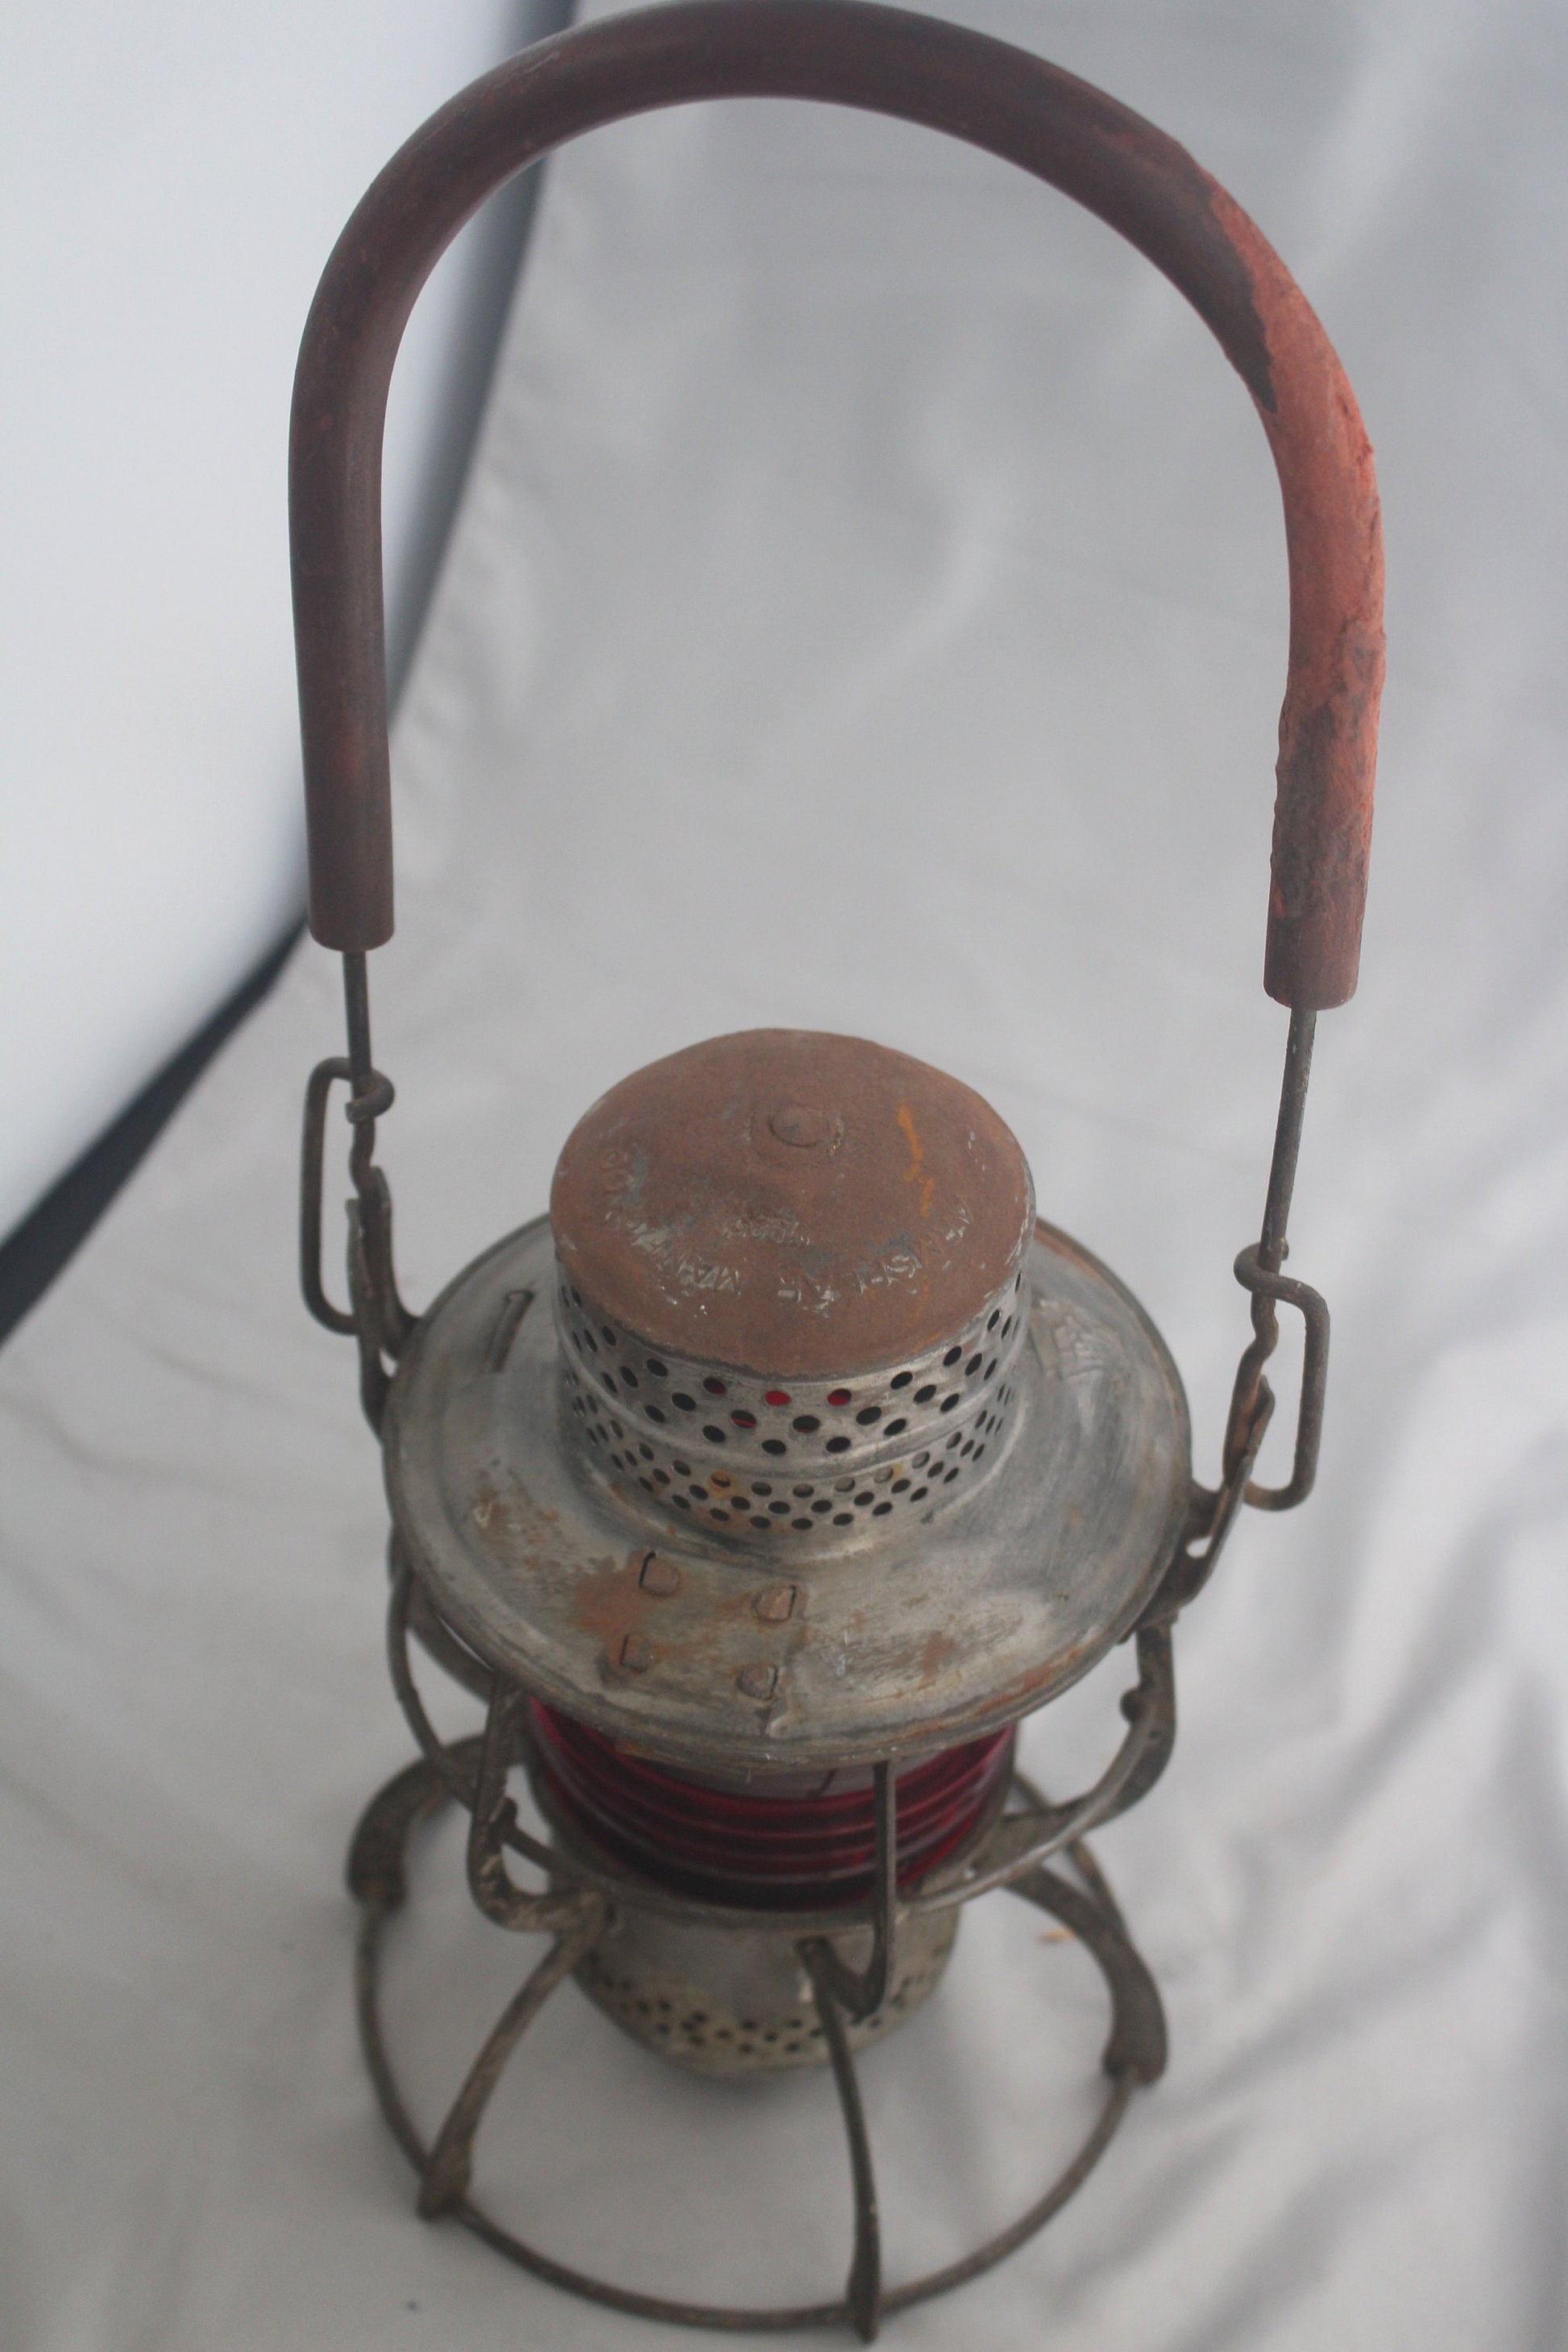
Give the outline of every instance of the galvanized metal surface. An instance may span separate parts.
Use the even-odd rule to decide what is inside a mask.
[[[938,1344],[871,1370],[815,1380],[737,1370],[718,1361],[656,1351],[576,1286],[556,1282],[554,1309],[575,1436],[667,1514],[774,1547],[784,1568],[803,1550],[801,1539],[854,1525],[858,1510],[869,1512],[871,1525],[911,1514],[965,1479],[972,1483],[1005,1444],[1017,1397],[1018,1360],[1028,1339],[1021,1269]],[[643,1576],[679,1574],[669,1560]]]
[[[786,1382],[834,1385],[872,1368],[893,1373],[953,1339],[1010,1289],[1034,1224],[1033,1186],[1022,1150],[1000,1117],[971,1087],[920,1061],[864,1039],[806,1031],[763,1029],[708,1039],[637,1071],[605,1094],[573,1130],[556,1165],[549,1211],[565,1282],[612,1325],[659,1356],[680,1355],[696,1376],[742,1368],[764,1389]],[[824,1407],[815,1397],[797,1403],[790,1420]],[[599,1353],[591,1316],[587,1344]]]
[[[549,1298],[553,1260],[548,1222],[540,1220],[498,1245],[460,1276],[416,1328],[393,1379],[384,1425],[387,1483],[398,1545],[453,1630],[500,1675],[647,1754],[700,1770],[879,1761],[979,1736],[1027,1712],[1075,1681],[1127,1631],[1160,1583],[1185,1527],[1191,1497],[1188,1417],[1179,1378],[1153,1327],[1116,1279],[1065,1236],[1039,1224],[1026,1262],[1029,1339],[1017,1361],[1016,1413],[996,1457],[900,1520],[857,1510],[852,1526],[803,1535],[790,1570],[796,1598],[781,1620],[754,1606],[779,1571],[772,1538],[692,1526],[577,1443]],[[679,1583],[644,1578],[649,1550],[676,1568]],[[498,1364],[493,1336],[504,1321],[511,1336]]]
[[[793,1933],[761,1921],[750,1929],[672,1922],[640,1912],[622,1912],[575,1970],[576,1979],[595,2003],[637,2042],[690,2071],[725,2076],[777,2074],[827,2064],[829,2057],[807,1973]],[[910,1918],[899,1936],[897,1971],[881,2001],[863,2018],[846,2021],[850,2045],[855,2051],[880,2039],[916,2011],[935,1989],[950,1958],[961,1916],[957,1908]],[[863,1929],[845,1939],[847,1964],[858,1970],[868,1957],[871,1931]]]

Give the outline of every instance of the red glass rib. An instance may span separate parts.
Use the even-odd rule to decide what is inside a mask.
[[[868,1769],[828,1773],[804,1788],[799,1774],[757,1775],[742,1788],[720,1786],[626,1753],[603,1735],[535,1700],[531,1712],[536,1748],[553,1805],[594,1841],[637,1871],[671,1888],[710,1899],[764,1908],[818,1907],[863,1898],[871,1885],[876,1845],[872,1777]],[[900,1770],[896,1778],[900,1885],[909,1888],[953,1852],[975,1828],[1011,1764],[1011,1729],[919,1759]]]

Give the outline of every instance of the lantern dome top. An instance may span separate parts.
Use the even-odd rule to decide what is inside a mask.
[[[600,1098],[571,1134],[554,1171],[550,1214],[563,1277],[649,1346],[785,1380],[845,1376],[916,1355],[961,1328],[1017,1274],[1034,1223],[1033,1185],[1021,1147],[999,1116],[971,1088],[914,1058],[856,1037],[776,1028],[737,1033],[689,1047],[630,1076]]]

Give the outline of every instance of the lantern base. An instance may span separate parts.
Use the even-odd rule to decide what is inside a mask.
[[[670,1921],[647,1914],[620,1914],[574,1971],[576,1981],[595,2005],[639,2043],[694,2072],[723,2076],[781,2072],[829,2063],[830,2053],[794,1931],[761,1926],[753,1932]],[[899,1935],[896,1973],[886,2000],[864,2020],[846,2022],[846,2037],[853,2052],[879,2041],[921,2005],[939,1983],[953,1947],[961,1912],[954,1908],[910,1918]],[[858,1970],[869,1958],[872,1930],[863,1926],[835,1940],[847,1967]]]
[[[1101,2061],[1107,2085],[1099,2118],[1071,2163],[1026,2212],[972,2253],[939,2270],[892,2286],[882,2285],[872,2156],[853,2063],[850,2037],[871,2038],[849,2025],[819,1977],[809,1978],[812,2017],[792,1983],[790,2016],[808,2019],[805,2038],[829,2061],[846,2132],[854,2199],[854,2258],[844,2294],[812,2305],[749,2308],[681,2303],[601,2281],[553,2260],[501,2228],[468,2195],[474,2138],[487,2104],[520,2037],[556,1985],[574,1971],[603,2008],[591,1964],[604,1945],[603,1969],[619,1981],[634,1970],[616,1963],[612,1927],[597,1928],[588,1948],[562,1937],[534,1969],[489,2035],[434,2140],[427,2145],[405,2105],[384,2041],[379,2003],[380,1958],[387,1923],[406,1899],[406,1861],[414,1832],[450,1801],[449,1778],[424,1759],[399,1773],[374,1799],[357,1827],[348,1860],[349,1888],[363,1908],[356,1956],[356,1999],[363,2047],[383,2116],[420,2179],[419,2210],[427,2219],[447,2214],[531,2274],[602,2306],[686,2326],[740,2331],[804,2329],[843,2324],[868,2343],[884,2317],[964,2284],[998,2263],[1041,2229],[1084,2181],[1109,2143],[1139,2085],[1157,2079],[1165,2065],[1165,2027],[1157,1988],[1127,1934],[1110,1889],[1081,1840],[1066,1849],[1077,1881],[1038,1864],[1006,1888],[1051,1915],[1083,1944],[1101,1969],[1111,2001],[1113,2024]],[[952,1944],[954,1912],[919,1958],[913,1946],[884,2008],[889,2024],[932,1990]],[[637,2011],[636,2023],[610,2009],[638,2038],[709,2071],[728,2071],[670,2046]],[[437,1759],[460,1770],[473,1768],[479,1742],[462,1742]],[[745,2063],[810,2063],[806,2051],[784,2047],[776,2062],[752,2050]],[[1020,1780],[1019,1791],[1037,1806],[1042,1801]],[[898,1990],[906,1993],[902,2011],[893,2011]]]

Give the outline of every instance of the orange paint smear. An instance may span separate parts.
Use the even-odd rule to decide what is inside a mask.
[[[910,1108],[907,1103],[900,1103],[896,1115],[898,1123],[905,1136],[910,1150],[910,1162],[905,1180],[918,1186],[920,1196],[920,1213],[922,1218],[930,1214],[932,1196],[935,1190],[935,1179],[923,1174],[923,1147],[918,1134]]]

